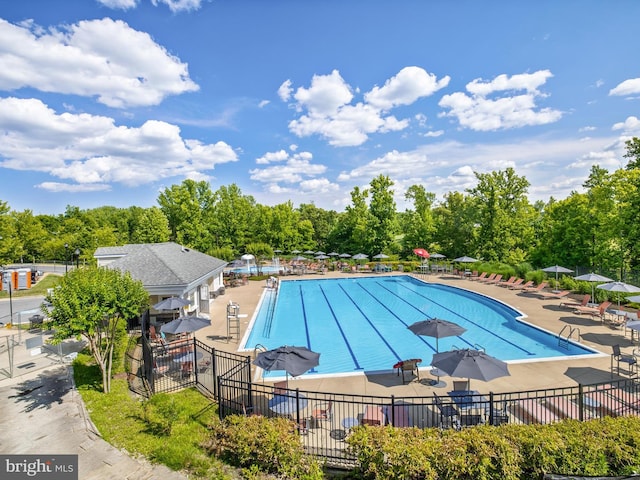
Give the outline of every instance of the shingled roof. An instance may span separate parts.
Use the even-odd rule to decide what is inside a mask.
[[[151,294],[177,293],[181,291],[187,291],[202,283],[206,279],[219,274],[224,270],[227,262],[172,242],[149,244],[133,244],[111,247],[98,247],[93,256],[98,259],[99,264],[129,272],[133,278],[142,282],[146,290]]]

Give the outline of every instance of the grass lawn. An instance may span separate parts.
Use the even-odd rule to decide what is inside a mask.
[[[75,381],[93,422],[105,440],[133,456],[140,455],[155,463],[161,463],[174,470],[183,470],[195,478],[224,479],[238,478],[234,470],[218,460],[207,455],[201,445],[208,435],[208,425],[218,422],[217,406],[195,389],[190,389],[170,394],[158,394],[147,400],[137,398],[129,391],[126,379],[113,378],[111,393],[102,394],[100,370],[91,364],[91,357],[81,354],[74,363]]]

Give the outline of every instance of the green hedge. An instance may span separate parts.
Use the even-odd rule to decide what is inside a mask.
[[[360,478],[391,479],[421,479],[432,480],[449,478],[483,480],[498,479],[502,480],[541,479],[546,474],[593,476],[628,475],[640,471],[640,418],[607,418],[585,422],[567,421],[551,425],[505,425],[498,427],[482,426],[465,429],[461,431],[411,428],[397,429],[392,428],[356,427],[347,440],[351,452],[358,458],[360,467],[357,473]]]

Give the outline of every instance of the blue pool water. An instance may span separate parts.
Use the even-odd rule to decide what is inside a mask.
[[[258,269],[254,264],[249,267],[240,267],[231,269],[228,271],[237,274],[245,274],[258,275]],[[261,274],[269,274],[278,273],[284,267],[265,265],[267,266],[261,266],[260,270]]]
[[[440,352],[458,348],[481,348],[491,355],[506,361],[528,361],[548,358],[592,354],[597,353],[574,343],[559,348],[557,336],[518,320],[523,315],[508,305],[477,293],[446,285],[423,282],[410,276],[374,276],[335,279],[281,281],[277,295],[274,290],[267,290],[243,344],[245,349],[252,350],[258,343],[269,349],[284,345],[305,346],[320,354],[320,365],[305,375],[320,375],[388,371],[398,361],[410,358],[423,358],[422,366],[428,366],[436,349],[436,338],[414,335],[407,327],[417,321],[429,318],[439,318],[455,322],[468,330],[460,336],[441,338],[437,341]],[[265,372],[266,377],[282,376],[283,372]]]

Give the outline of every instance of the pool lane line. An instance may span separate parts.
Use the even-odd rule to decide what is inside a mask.
[[[304,300],[304,294],[302,288],[302,284],[298,285],[301,304],[304,323],[305,334],[307,341],[307,348],[313,351],[311,343],[311,340],[309,332],[308,321],[306,313],[306,308]],[[313,367],[307,372],[316,372],[315,367]]]
[[[362,310],[358,304],[354,301],[352,297],[345,289],[341,284],[339,287],[345,294],[350,300],[355,307],[361,314],[371,327],[377,334],[390,351],[395,355],[397,360],[401,362],[402,358],[394,349],[372,322],[371,322],[369,318]]]
[[[352,359],[355,366],[354,370],[363,370],[363,367],[359,363],[357,358],[350,344],[344,331],[341,326],[339,321],[322,285],[319,284],[318,286],[331,313],[338,329],[339,330],[347,349]]]
[[[523,352],[529,355],[536,355],[503,337],[475,322],[462,315],[427,297],[418,292],[409,288],[405,285],[400,284],[402,287],[436,305],[456,316],[463,319],[476,326],[482,330]],[[379,285],[383,288],[388,291],[392,294],[399,298],[401,298],[396,294],[383,285]]]
[[[356,284],[362,289],[369,295],[380,305],[386,310],[402,324],[407,328],[410,326],[403,320],[368,289],[363,286],[361,283]],[[382,288],[386,290],[391,294],[403,302],[416,310],[421,314],[428,318],[431,318],[419,308],[405,300],[389,290],[378,282],[374,282]],[[424,336],[417,335],[418,339],[430,348],[436,353],[438,353],[437,349],[428,342]],[[457,336],[460,340],[468,345],[473,348],[474,346],[469,342],[465,339],[458,335]]]

